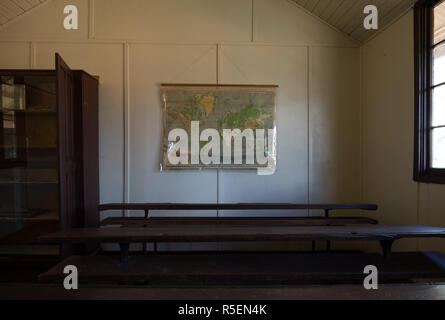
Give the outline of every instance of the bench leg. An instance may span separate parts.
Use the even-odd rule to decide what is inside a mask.
[[[129,255],[129,248],[130,244],[128,243],[120,243],[119,246],[120,246],[121,256],[121,262],[122,264],[126,264],[128,263]]]
[[[329,251],[327,252],[331,251],[331,241],[327,240],[329,241],[326,241],[326,251]],[[330,211],[329,209],[325,209],[325,218],[328,219],[329,219],[329,211]],[[330,224],[327,224],[327,226],[330,226]]]
[[[144,242],[142,244],[142,252],[143,254],[147,254],[147,244],[148,243]],[[144,215],[146,221],[149,217],[149,211],[147,208],[145,211],[144,209]],[[142,226],[145,228],[148,226],[146,225]]]
[[[391,254],[391,251],[392,245],[394,242],[394,240],[382,240],[381,239],[380,244],[382,248],[382,251],[384,258],[389,258]]]

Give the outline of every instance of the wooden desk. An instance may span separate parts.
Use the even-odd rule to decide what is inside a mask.
[[[190,225],[224,225],[228,226],[235,225],[253,226],[254,225],[277,226],[325,226],[327,225],[334,226],[378,224],[378,220],[365,217],[332,217],[328,218],[322,217],[283,217],[275,218],[269,217],[265,218],[251,217],[253,218],[245,217],[152,217],[148,218],[140,217],[110,217],[101,221],[102,226],[112,225],[131,226],[145,226]]]
[[[332,218],[329,213],[334,210],[358,210],[373,211],[377,210],[378,206],[374,204],[304,204],[282,203],[232,203],[234,204],[220,203],[216,204],[212,203],[204,204],[182,203],[112,203],[98,205],[98,211],[117,210],[137,210],[144,211],[144,218],[125,217],[115,218],[108,218],[103,221],[102,225],[142,226],[166,224],[205,224],[210,225],[214,224],[223,225],[258,225],[321,226],[361,224],[378,224],[377,220],[364,217],[338,217]],[[273,210],[276,212],[280,210],[294,210],[323,211],[324,215],[317,217],[289,217],[286,219],[277,218],[275,213],[269,213],[268,218],[263,218],[245,217],[245,221],[241,218],[232,218],[216,217],[215,219],[209,218],[185,218],[181,217],[171,218],[159,217],[157,219],[149,216],[151,210],[170,211],[177,211],[181,210],[190,211],[215,210],[221,211],[234,210],[239,210],[243,211],[250,210]],[[328,239],[326,249],[330,251],[330,242]],[[315,251],[315,241],[312,241],[312,251]],[[143,247],[145,252],[146,247],[144,242]],[[156,249],[156,241],[154,245]]]
[[[98,206],[98,210],[102,211],[111,210],[142,210],[146,211],[155,210],[322,210],[326,211],[339,210],[369,210],[373,211],[377,210],[378,206],[374,204],[303,204],[281,203],[240,203],[226,204],[222,203],[218,204],[208,203],[209,204],[177,203],[113,203],[109,204],[102,204]]]
[[[41,242],[50,243],[120,243],[123,262],[128,260],[129,243],[148,242],[203,242],[226,241],[284,241],[307,240],[375,240],[380,241],[384,256],[389,256],[393,242],[401,238],[445,238],[445,228],[439,228],[423,226],[371,226],[359,227],[355,226],[339,227],[322,226],[316,227],[274,226],[225,226],[191,225],[171,225],[167,226],[153,226],[149,228],[94,228],[70,229],[49,234],[40,238]]]

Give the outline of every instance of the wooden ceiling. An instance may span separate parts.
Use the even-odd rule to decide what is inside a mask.
[[[47,1],[48,0],[0,0],[0,26],[1,26],[24,14],[26,12],[38,6]]]
[[[287,0],[294,2],[300,7],[323,20],[335,28],[361,43],[365,42],[373,36],[378,31],[371,31],[363,29],[363,23],[364,15],[363,10],[366,5],[373,4],[377,6],[379,10],[379,30],[383,29],[412,7],[416,0]],[[22,15],[28,11],[49,0],[0,0],[0,27],[5,24]]]
[[[338,30],[348,35],[359,42],[364,43],[376,33],[389,25],[415,4],[416,0],[291,0],[312,14],[317,16]],[[366,5],[376,5],[379,11],[379,30],[375,31],[364,30],[363,23],[365,15],[363,11]]]

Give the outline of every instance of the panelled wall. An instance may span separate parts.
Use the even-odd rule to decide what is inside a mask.
[[[360,138],[360,50],[355,42],[302,10],[290,1],[284,0],[53,0],[0,29],[0,68],[54,68],[54,53],[58,51],[73,69],[81,68],[101,76],[100,98],[100,202],[218,202],[359,202],[361,197]],[[255,171],[160,171],[162,111],[159,86],[161,82],[279,84],[277,117],[278,139],[278,166],[274,176],[257,176]],[[63,6],[73,4],[79,8],[79,30],[63,30]],[[307,215],[309,212],[283,212],[288,215]],[[203,212],[209,216],[217,212]]]
[[[379,218],[383,224],[420,225],[431,225],[445,228],[445,185],[417,183],[413,181],[414,127],[414,105],[413,12],[410,11],[390,27],[362,47],[362,143],[363,201],[380,203]],[[417,240],[404,240],[397,243],[395,249],[411,250],[416,249],[445,251],[445,239]]]

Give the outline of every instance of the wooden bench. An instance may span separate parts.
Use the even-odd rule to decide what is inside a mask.
[[[332,226],[359,225],[369,224],[373,225],[378,224],[378,220],[365,217],[332,217],[328,218],[322,217],[280,217],[276,218],[268,217],[188,217],[151,217],[147,219],[138,217],[109,217],[101,221],[102,226],[112,225],[133,226],[148,226],[171,225],[257,225],[280,226],[323,226],[328,225]]]
[[[377,205],[348,204],[343,205],[291,204],[157,204],[114,204],[100,205],[98,210],[144,210],[144,217],[127,217],[109,218],[104,221],[103,225],[118,225],[122,227],[108,227],[65,230],[43,236],[40,240],[47,243],[77,244],[96,243],[119,243],[121,252],[120,261],[116,264],[112,256],[89,256],[69,258],[42,276],[42,280],[60,279],[62,267],[68,263],[74,262],[80,266],[85,279],[109,279],[139,280],[152,282],[157,279],[163,282],[179,278],[193,281],[202,279],[202,274],[209,274],[205,281],[218,277],[218,283],[225,283],[225,279],[249,278],[253,283],[267,276],[274,282],[287,281],[289,271],[283,267],[291,262],[300,264],[308,259],[304,256],[285,253],[231,254],[211,253],[200,255],[188,253],[183,256],[173,253],[164,253],[134,256],[129,261],[129,248],[131,243],[166,242],[294,241],[298,240],[313,241],[354,240],[372,240],[381,242],[384,263],[368,254],[333,256],[333,261],[329,264],[330,258],[319,254],[311,254],[321,266],[326,266],[334,271],[330,273],[323,268],[314,274],[314,266],[307,263],[292,275],[296,281],[301,278],[324,278],[325,271],[332,278],[356,276],[362,275],[362,262],[376,262],[387,271],[388,279],[398,277],[396,270],[402,270],[400,277],[405,278],[413,276],[444,276],[445,268],[437,268],[421,255],[415,255],[407,260],[399,254],[388,260],[393,242],[402,238],[428,238],[432,237],[445,238],[445,229],[421,226],[376,226],[377,220],[364,217],[333,217],[329,214],[334,210],[377,210]],[[322,210],[324,215],[316,217],[276,217],[270,216],[266,218],[232,217],[195,218],[191,217],[150,217],[151,210],[194,210],[279,210]],[[267,265],[257,273],[248,271],[257,269],[256,264],[252,265],[253,261],[265,261],[277,261],[273,266]],[[223,266],[228,264],[232,273],[214,269],[217,261]],[[181,274],[185,259],[191,263],[186,272]],[[195,264],[202,265],[200,272],[193,272]],[[343,265],[351,259],[355,261],[350,265]],[[402,268],[408,261],[410,266]]]
[[[362,216],[356,217],[331,217],[330,213],[335,210],[360,210],[373,211],[377,210],[378,206],[374,204],[297,204],[275,203],[249,203],[227,204],[190,204],[168,203],[115,203],[113,204],[103,204],[98,206],[98,211],[117,210],[129,210],[144,211],[144,217],[110,217],[102,220],[101,225],[141,226],[170,225],[174,224],[187,225],[241,225],[296,226],[334,226],[355,225],[378,224],[377,220]],[[220,211],[235,210],[247,211],[245,210],[272,210],[276,211],[285,210],[299,210],[322,211],[323,216],[297,217],[276,217],[277,213],[269,213],[267,217],[224,217],[219,216],[215,217],[150,217],[150,211],[154,210],[169,211],[185,210],[190,211],[216,210]],[[327,241],[326,250],[330,251],[330,241]],[[312,241],[312,251],[315,251],[315,241]],[[146,251],[146,246],[144,242],[142,251]],[[157,243],[154,241],[154,248],[157,249]]]
[[[102,204],[98,206],[98,211],[117,210],[140,210],[145,212],[145,218],[149,218],[150,211],[156,210],[160,211],[173,210],[177,211],[182,210],[191,211],[216,210],[220,211],[235,210],[316,210],[320,210],[324,212],[324,217],[329,218],[330,211],[337,210],[362,210],[373,211],[377,210],[378,206],[374,204],[296,204],[274,203],[248,203],[226,204],[198,204],[152,203],[115,203],[111,204]]]
[[[149,228],[95,228],[69,229],[46,235],[39,239],[44,243],[120,243],[122,262],[128,262],[129,243],[152,242],[203,242],[226,241],[262,241],[329,240],[375,240],[380,242],[385,257],[389,256],[393,242],[402,238],[429,238],[434,237],[445,238],[445,228],[440,228],[421,226],[373,226],[359,227],[355,226],[341,227],[322,226],[316,227],[274,226],[229,226],[171,225],[167,226],[153,226]]]

